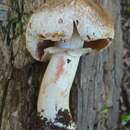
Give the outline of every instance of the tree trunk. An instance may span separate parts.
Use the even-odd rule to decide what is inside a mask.
[[[129,70],[130,66],[130,54],[129,56],[130,52],[130,13],[128,9],[128,8],[130,4],[130,0],[125,0],[121,2],[122,6],[122,29],[124,33],[123,34],[124,47],[123,60],[123,72],[122,87],[122,94],[121,94],[123,99],[125,99],[121,102],[122,108],[122,114],[130,113],[130,68]]]
[[[47,2],[52,2],[54,5],[54,0],[13,0],[4,0],[0,2],[0,126],[1,130],[47,130],[37,116],[36,107],[37,103],[37,99],[39,88],[47,63],[40,63],[32,59],[25,47],[25,32],[27,23],[29,18],[33,11],[41,5]],[[76,121],[78,125],[78,130],[115,130],[118,124],[119,108],[120,88],[122,73],[122,37],[120,19],[120,0],[102,0],[101,3],[108,8],[109,13],[111,13],[115,23],[115,38],[112,45],[107,49],[97,54],[93,54],[88,56],[83,56],[81,59],[81,63],[78,70],[71,92],[70,103],[71,110]],[[62,0],[58,0],[59,2]]]

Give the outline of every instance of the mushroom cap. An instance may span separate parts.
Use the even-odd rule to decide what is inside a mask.
[[[98,5],[90,0],[66,0],[62,2],[57,1],[59,2],[55,3],[56,4],[50,6],[46,6],[38,11],[32,15],[27,27],[26,36],[26,44],[27,48],[32,55],[35,59],[40,60],[38,53],[38,43],[42,41],[44,45],[44,42],[49,40],[54,42],[62,40],[69,40],[72,36],[74,28],[75,26],[80,36],[85,42],[94,41],[101,39],[112,39],[114,36],[114,29],[112,21],[105,10],[99,5]],[[49,43],[48,46],[50,46]]]

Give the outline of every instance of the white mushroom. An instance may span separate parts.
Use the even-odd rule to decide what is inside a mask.
[[[81,54],[90,53],[92,49],[97,50],[104,49],[110,42],[108,41],[114,37],[114,31],[113,24],[110,18],[104,9],[100,6],[94,3],[90,0],[67,0],[59,5],[49,6],[44,8],[38,12],[32,15],[32,16],[27,27],[26,38],[27,48],[33,57],[37,60],[42,61],[46,59],[47,57],[51,55],[51,58],[42,81],[38,100],[38,104],[37,108],[44,121],[49,122],[52,126],[59,127],[64,127],[70,130],[75,130],[76,126],[71,115],[69,105],[69,99],[70,91],[77,68]],[[89,48],[83,48],[83,46],[87,47]]]

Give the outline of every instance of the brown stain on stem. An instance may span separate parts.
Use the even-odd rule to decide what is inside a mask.
[[[63,92],[62,90],[60,94],[62,97],[66,97],[67,95],[67,89],[69,88],[66,88]]]
[[[56,69],[56,80],[58,80],[63,73],[64,71],[64,67],[65,61],[63,56],[61,57],[60,58],[57,64]]]

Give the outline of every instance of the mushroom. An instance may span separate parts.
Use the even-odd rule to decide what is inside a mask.
[[[37,12],[33,14],[28,24],[26,34],[26,44],[27,48],[33,57],[34,58],[39,61],[43,61],[46,59],[51,58],[47,68],[42,81],[39,94],[38,101],[37,109],[40,114],[41,118],[47,123],[48,123],[52,126],[70,129],[75,130],[76,126],[72,117],[69,106],[69,99],[70,91],[75,75],[78,66],[79,60],[81,55],[90,53],[94,50],[101,50],[105,48],[109,45],[111,40],[114,36],[114,29],[112,21],[105,10],[100,6],[90,0],[66,0],[59,4],[58,2],[50,6],[46,6]]]

